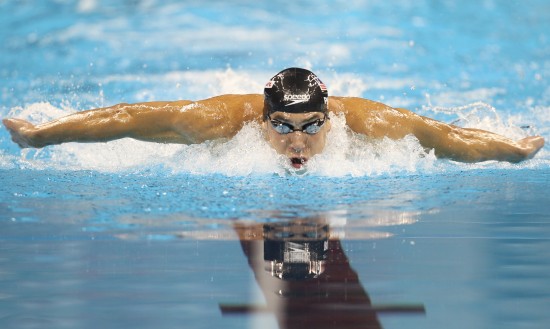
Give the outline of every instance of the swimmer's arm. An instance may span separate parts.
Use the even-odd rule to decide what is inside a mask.
[[[12,140],[22,148],[31,147],[37,148],[69,142],[104,142],[126,137],[130,137],[138,139],[155,141],[164,139],[184,142],[181,137],[174,133],[170,128],[173,117],[177,110],[190,101],[179,101],[177,102],[159,102],[128,104],[119,104],[109,107],[90,110],[75,113],[46,123],[35,125],[24,120],[9,118],[2,121],[12,136]]]
[[[110,107],[78,112],[59,119],[42,124],[36,125],[20,119],[4,119],[3,123],[12,135],[12,140],[22,148],[29,147],[39,148],[45,146],[70,142],[104,142],[127,137],[145,141],[188,144],[201,142],[208,140],[233,136],[242,126],[242,120],[254,117],[254,111],[247,115],[243,108],[243,102],[247,100],[246,95],[226,95],[196,102],[186,101],[139,103],[135,104],[120,104]]]
[[[411,121],[415,123],[413,127],[406,127],[406,130],[410,130],[418,139],[421,145],[429,149],[434,149],[436,156],[447,158],[463,162],[478,162],[490,160],[506,161],[515,163],[532,158],[544,145],[544,139],[540,136],[530,136],[517,141],[508,138],[501,135],[479,129],[461,128],[453,125],[449,125],[435,120],[414,114],[411,114]],[[406,110],[397,109],[403,113],[410,112]]]
[[[532,136],[516,141],[494,133],[477,129],[461,128],[418,115],[408,110],[392,108],[380,103],[357,98],[351,99],[339,99],[339,104],[345,114],[348,124],[353,131],[377,138],[388,137],[394,139],[400,139],[411,133],[417,138],[422,146],[435,151],[436,156],[463,162],[477,162],[491,160],[517,162],[531,158],[544,146],[544,139],[539,136]]]

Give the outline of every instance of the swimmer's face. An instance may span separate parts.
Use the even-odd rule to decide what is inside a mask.
[[[266,139],[277,152],[288,157],[293,167],[297,169],[302,168],[311,157],[322,152],[326,143],[326,137],[330,129],[330,122],[323,112],[296,113],[274,112],[263,123]]]

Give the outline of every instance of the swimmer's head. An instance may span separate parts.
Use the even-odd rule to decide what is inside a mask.
[[[265,85],[264,117],[263,126],[266,139],[278,153],[286,156],[290,161],[290,165],[296,169],[302,169],[311,157],[322,152],[325,146],[328,133],[330,129],[330,124],[328,114],[328,95],[326,87],[315,74],[307,70],[299,68],[289,68],[278,73]]]
[[[315,74],[308,70],[300,68],[287,68],[277,74],[268,81],[264,89],[264,120],[267,120],[269,115],[275,112],[298,113],[321,112],[325,114],[328,112],[328,95],[327,88]]]

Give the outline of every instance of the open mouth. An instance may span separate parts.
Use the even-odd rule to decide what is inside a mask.
[[[294,168],[298,169],[302,168],[302,167],[307,161],[307,159],[306,158],[298,157],[292,157],[291,159],[290,157],[291,163],[291,164]]]

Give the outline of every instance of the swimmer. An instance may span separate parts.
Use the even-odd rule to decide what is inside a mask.
[[[516,162],[532,158],[544,145],[544,139],[539,136],[530,136],[517,141],[483,130],[458,127],[418,115],[405,109],[391,107],[381,103],[362,98],[328,96],[327,88],[315,74],[302,68],[289,68],[280,72],[268,81],[264,89],[264,94],[222,95],[198,101],[181,100],[177,101],[163,101],[116,105],[109,107],[78,112],[46,123],[36,125],[24,120],[13,118],[4,119],[3,123],[10,133],[13,141],[23,148],[37,148],[69,142],[104,142],[127,137],[144,141],[191,144],[223,138],[231,138],[248,122],[254,121],[260,123],[266,139],[275,150],[289,159],[290,165],[297,169],[304,167],[312,156],[323,152],[331,125],[330,120],[331,113],[344,115],[349,130],[376,139],[384,138],[401,139],[410,134],[414,135],[425,149],[434,151],[436,156],[463,162],[477,162],[489,160]]]

